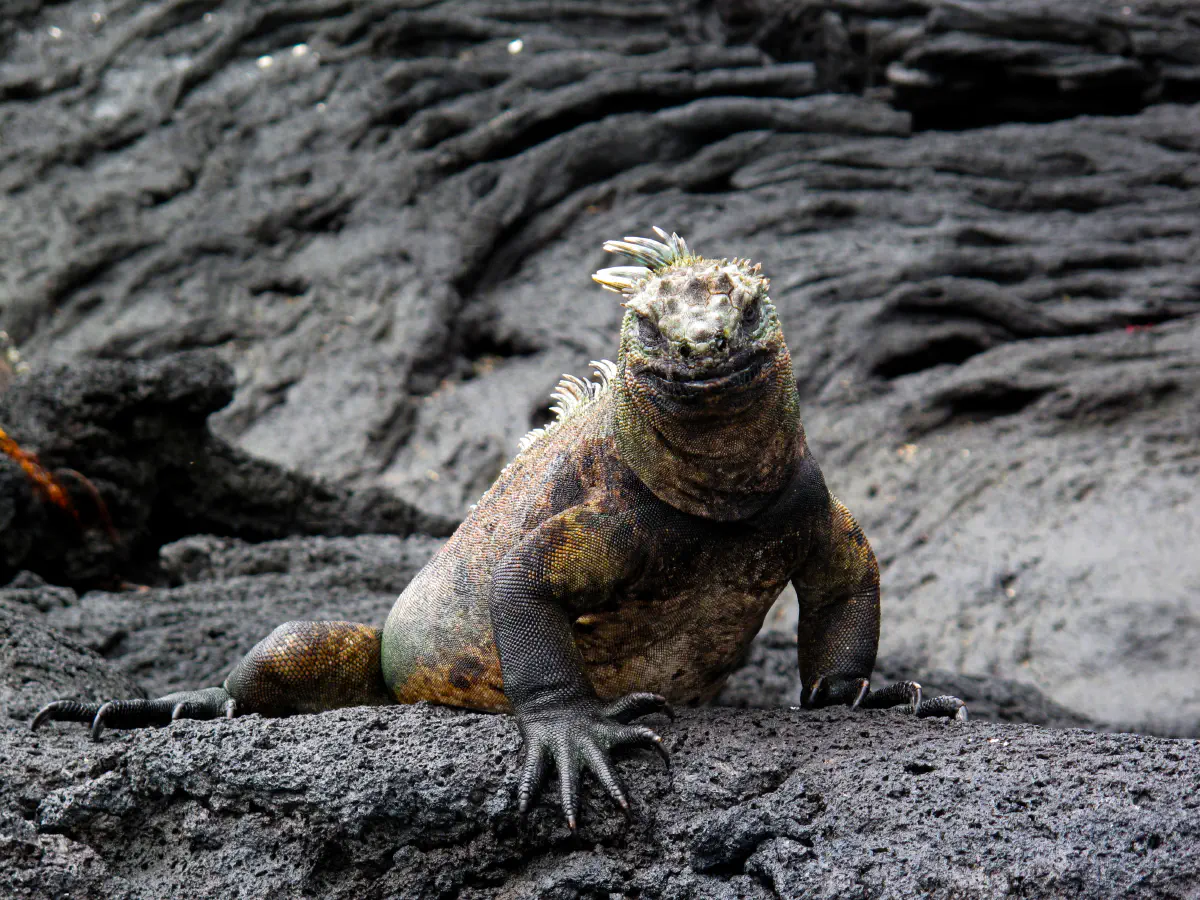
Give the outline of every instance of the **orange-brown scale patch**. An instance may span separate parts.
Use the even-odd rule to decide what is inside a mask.
[[[738,663],[782,585],[776,583],[759,592],[740,592],[723,585],[688,590],[652,605],[625,603],[616,609],[584,615],[575,621],[575,639],[591,681],[601,698],[611,699],[632,691],[654,691],[677,703],[699,703],[712,698]]]
[[[446,658],[427,656],[418,658],[412,671],[394,695],[398,703],[413,703],[422,701],[493,712],[506,712],[512,710],[502,691],[503,682],[498,655],[493,648],[463,646]]]
[[[863,531],[848,509],[837,499],[833,497],[831,512],[832,538],[832,553],[830,563],[831,575],[838,583],[854,585],[878,580],[878,567],[876,559]]]
[[[271,715],[318,711],[356,705],[376,705],[389,702],[380,667],[380,630],[364,624],[340,621],[289,622],[278,627],[239,662],[225,683],[226,689],[238,702],[243,712],[258,712]]]
[[[63,486],[52,474],[43,467],[35,454],[24,450],[0,428],[0,451],[16,462],[31,482],[36,493],[44,500],[62,509],[79,522],[80,517]]]

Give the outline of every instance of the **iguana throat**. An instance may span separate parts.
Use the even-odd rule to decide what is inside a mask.
[[[754,398],[713,396],[689,407],[644,389],[643,383],[626,364],[623,353],[613,387],[615,394],[613,431],[618,454],[658,498],[687,513],[716,520],[735,520],[750,517],[770,504],[777,493],[790,481],[804,442],[790,357],[785,346],[776,356],[764,362],[756,375],[762,381],[760,390],[746,392]]]

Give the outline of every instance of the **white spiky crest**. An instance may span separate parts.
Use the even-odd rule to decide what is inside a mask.
[[[653,225],[653,231],[660,237],[661,241],[635,236],[627,236],[620,241],[606,241],[602,247],[607,252],[623,254],[643,264],[639,266],[622,266],[599,269],[591,278],[607,290],[626,295],[634,293],[638,285],[656,271],[669,266],[689,262],[695,259],[685,240],[674,232],[669,235],[661,228]]]
[[[581,409],[591,405],[608,389],[617,372],[617,366],[613,361],[606,360],[592,360],[589,365],[593,368],[597,381],[568,374],[563,376],[550,396],[557,402],[551,409],[555,416],[553,420],[545,426],[533,429],[524,436],[519,443],[519,452],[523,452],[546,435],[552,432]]]

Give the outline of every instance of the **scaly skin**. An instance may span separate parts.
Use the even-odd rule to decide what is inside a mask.
[[[800,598],[798,657],[808,705],[912,706],[918,715],[966,716],[962,701],[946,697],[923,701],[912,681],[869,691],[879,631],[879,576],[872,549],[852,516],[828,491],[806,443],[788,348],[758,265],[696,257],[681,239],[658,231],[664,242],[635,238],[605,245],[645,265],[601,270],[594,279],[623,296],[625,308],[618,362],[598,364],[599,385],[570,378],[559,386],[559,418],[532,435],[447,543],[400,595],[382,631],[353,623],[287,623],[254,648],[220,688],[103,706],[64,701],[45,707],[33,723],[62,719],[122,727],[250,712],[278,715],[362,704],[427,701],[516,715],[526,746],[517,789],[522,811],[535,799],[549,762],[557,767],[564,815],[576,828],[579,776],[590,768],[619,805],[628,805],[608,758],[614,746],[642,743],[661,749],[660,736],[631,719],[712,698],[739,662],[767,612],[790,579]]]

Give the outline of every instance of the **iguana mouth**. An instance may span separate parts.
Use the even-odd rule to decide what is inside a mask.
[[[717,366],[696,369],[662,361],[645,367],[642,372],[662,394],[677,399],[695,398],[747,388],[759,383],[772,354],[760,349],[751,349],[736,354]]]

